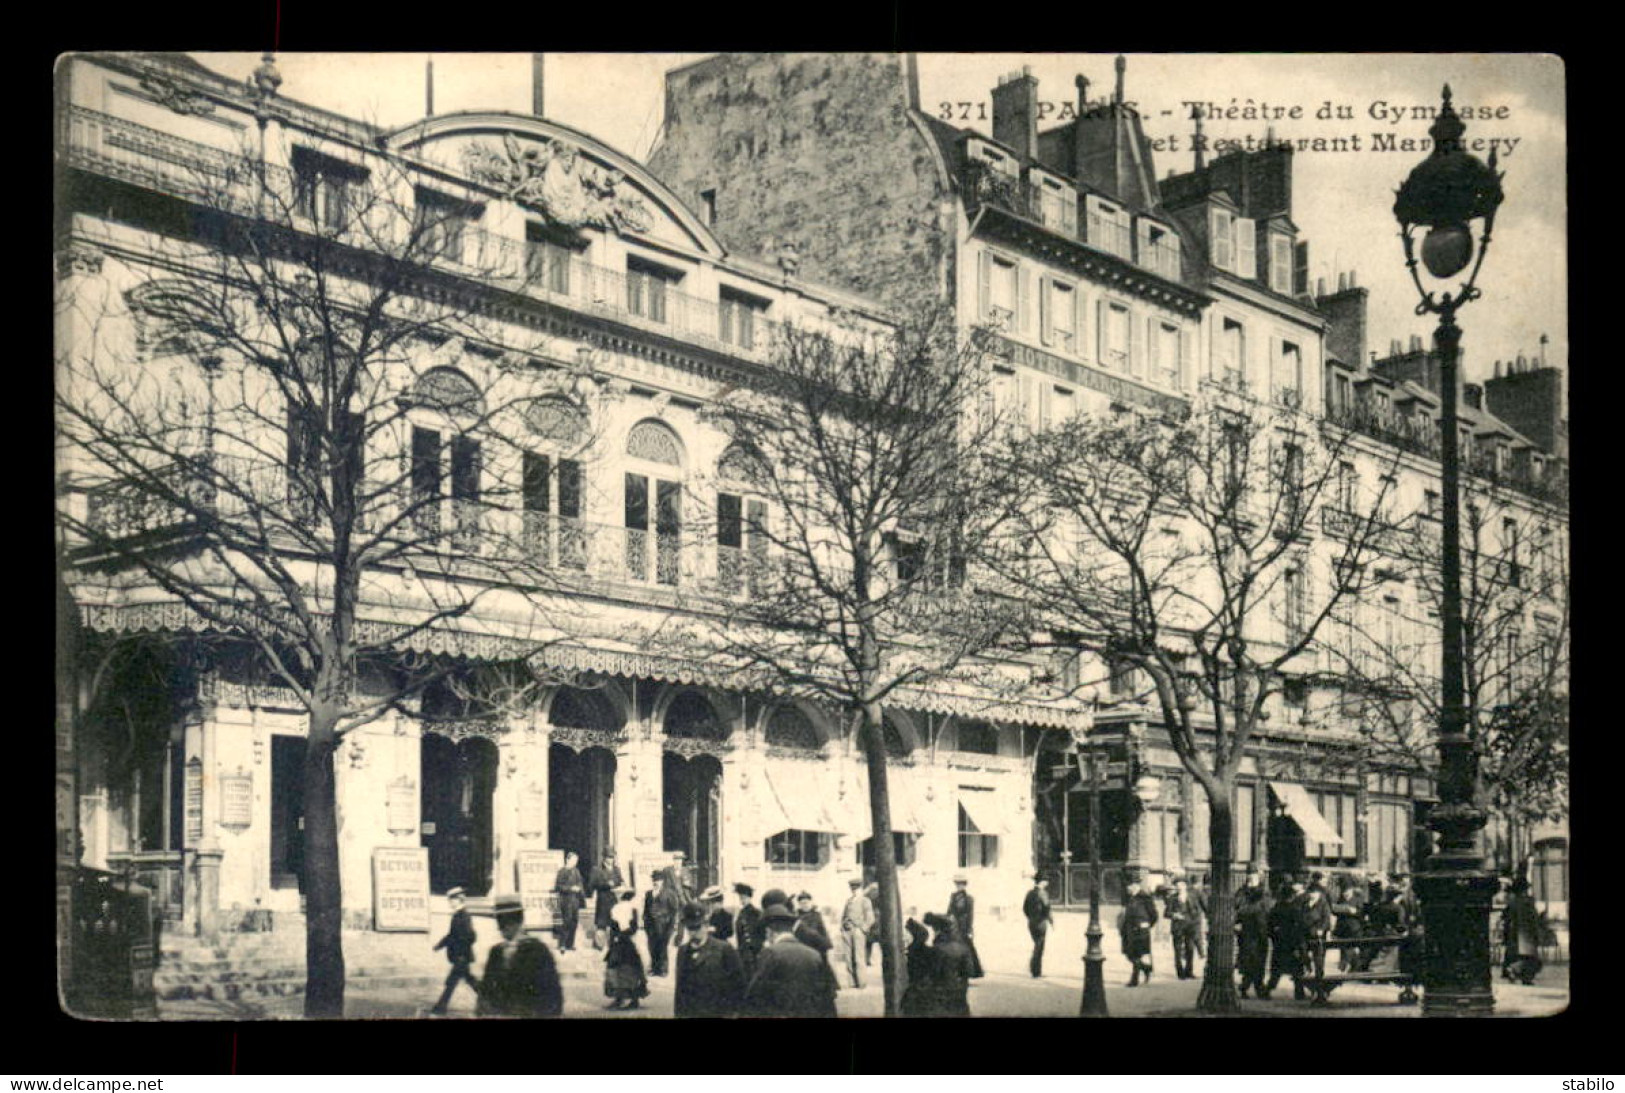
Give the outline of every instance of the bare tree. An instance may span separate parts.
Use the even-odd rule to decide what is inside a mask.
[[[1472,476],[1463,482],[1463,599],[1465,695],[1468,733],[1479,755],[1479,799],[1508,825],[1515,858],[1521,830],[1541,821],[1565,818],[1568,808],[1568,689],[1570,596],[1565,537],[1567,512],[1541,499],[1531,499],[1489,477]],[[1405,540],[1403,567],[1415,597],[1375,596],[1347,621],[1346,640],[1326,643],[1324,653],[1348,694],[1337,713],[1357,727],[1361,739],[1350,759],[1366,764],[1430,770],[1437,765],[1434,730],[1441,716],[1440,539],[1437,517],[1425,511],[1417,515]]]
[[[451,658],[433,656],[438,634],[456,624],[479,635],[479,658],[519,668],[561,632],[564,610],[542,592],[559,584],[550,527],[521,502],[537,473],[519,438],[549,429],[571,382],[543,373],[519,322],[497,322],[490,303],[524,289],[530,270],[517,246],[482,233],[473,222],[476,193],[425,200],[420,169],[389,154],[371,156],[369,173],[318,159],[293,172],[267,163],[262,152],[205,155],[164,180],[182,204],[135,203],[116,213],[145,230],[126,234],[85,222],[119,258],[98,275],[65,277],[59,293],[56,405],[65,493],[59,520],[79,593],[93,603],[98,589],[142,581],[166,592],[222,666],[289,689],[309,717],[303,766],[308,1016],[342,1016],[345,983],[334,771],[335,751],[346,736],[453,671]]]
[[[1301,666],[1316,633],[1344,600],[1362,595],[1369,583],[1366,568],[1386,530],[1379,513],[1391,480],[1384,475],[1378,497],[1361,505],[1343,474],[1348,434],[1326,429],[1287,402],[1271,407],[1213,387],[1188,415],[1146,419],[1133,412],[1075,419],[1010,447],[1008,457],[1026,471],[1028,504],[1016,539],[1005,544],[1001,569],[1039,610],[1035,626],[1062,636],[1111,671],[1134,673],[1158,710],[1174,751],[1209,801],[1212,877],[1210,945],[1198,1007],[1213,1012],[1237,1009],[1234,955],[1233,798],[1243,755],[1271,714],[1268,701]]]
[[[743,672],[780,693],[816,699],[843,711],[866,758],[883,954],[886,1015],[897,1014],[903,986],[902,929],[887,775],[884,710],[906,688],[948,680],[995,644],[1019,615],[1012,602],[977,589],[964,567],[1010,512],[1006,473],[986,458],[999,426],[984,396],[989,376],[977,339],[961,341],[945,311],[893,332],[867,333],[854,322],[832,332],[786,329],[762,375],[720,398],[709,415],[732,444],[721,473],[740,483],[738,499],[719,503],[718,541],[738,547],[725,553],[714,592],[704,605],[716,647]]]

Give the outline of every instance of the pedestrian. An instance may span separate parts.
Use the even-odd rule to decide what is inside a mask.
[[[873,924],[865,937],[865,966],[872,966],[873,950],[880,940],[880,927],[879,910],[880,904],[878,883],[870,882],[863,891],[871,906],[877,911]]]
[[[737,882],[733,887],[740,900],[740,906],[736,915],[734,926],[738,952],[741,958],[747,977],[753,973],[757,957],[765,943],[765,930],[760,909],[752,903],[754,892],[752,885]]]
[[[1508,944],[1509,920],[1506,913],[1511,901],[1512,877],[1501,874],[1498,878],[1498,889],[1491,902],[1490,919],[1490,934],[1492,945],[1492,962],[1500,967],[1501,979],[1512,980],[1512,968],[1515,957],[1515,948]]]
[[[1269,924],[1271,951],[1270,976],[1261,996],[1268,999],[1284,975],[1294,979],[1294,997],[1301,1000],[1305,995],[1299,978],[1303,975],[1303,962],[1305,943],[1304,895],[1306,886],[1302,880],[1294,878],[1287,883],[1285,892],[1269,911]]]
[[[975,945],[974,936],[975,909],[974,898],[968,893],[968,878],[962,873],[954,876],[955,891],[950,897],[947,914],[954,922],[956,939],[968,949],[971,960],[971,978],[982,978],[984,973]]]
[[[1237,959],[1240,976],[1239,995],[1246,998],[1250,988],[1262,999],[1269,996],[1264,982],[1270,942],[1269,921],[1271,902],[1258,874],[1252,872],[1237,897],[1236,928],[1238,939]]]
[[[1543,966],[1540,948],[1546,925],[1531,894],[1528,881],[1520,876],[1512,883],[1506,915],[1507,923],[1507,947],[1512,958],[1512,976],[1525,985],[1531,985]]]
[[[927,914],[924,922],[936,932],[932,947],[936,956],[933,970],[934,982],[931,994],[934,1004],[933,1016],[952,1017],[971,1017],[968,1001],[969,980],[974,976],[974,960],[971,948],[958,935],[957,925],[952,917]]]
[[[610,915],[617,903],[616,892],[625,882],[617,863],[614,849],[606,849],[601,863],[592,870],[586,886],[595,899],[595,907],[592,942],[595,949],[603,949],[606,942],[610,924]]]
[[[910,939],[905,958],[907,984],[900,1002],[901,1016],[920,1017],[933,1016],[938,1007],[935,992],[937,984],[937,953],[929,943],[929,933],[926,927],[912,917],[904,923]]]
[[[794,929],[795,936],[822,956],[826,956],[834,948],[822,915],[814,905],[813,898],[807,891],[801,891],[795,898],[798,919]]]
[[[717,909],[707,922],[705,911],[699,902],[684,909],[683,918],[690,938],[677,950],[674,1001],[674,1015],[679,1018],[692,1017],[723,1018],[737,1016],[743,1000],[746,983],[744,969],[738,952],[722,935],[732,930],[732,917],[726,910]]]
[[[654,872],[652,889],[644,897],[643,924],[649,956],[649,975],[663,977],[668,974],[668,962],[673,932],[681,914],[687,910],[681,907],[676,894],[672,869]]]
[[[768,1017],[836,1017],[835,980],[827,962],[821,954],[798,939],[795,934],[799,917],[782,902],[769,902],[768,895],[783,896],[782,892],[773,890],[764,895],[762,914],[768,938],[746,990],[743,1012],[751,1016]]]
[[[866,942],[868,933],[874,925],[875,910],[863,892],[861,878],[849,878],[850,895],[841,913],[841,932],[844,943],[843,961],[854,989],[863,987],[859,958]]]
[[[1123,953],[1131,963],[1133,970],[1128,987],[1140,986],[1141,975],[1149,985],[1153,969],[1151,944],[1152,930],[1158,920],[1158,915],[1152,895],[1145,890],[1137,874],[1129,874],[1125,903],[1120,920],[1120,929]]]
[[[1030,975],[1034,978],[1042,977],[1043,956],[1048,932],[1054,926],[1051,902],[1048,893],[1048,878],[1041,873],[1034,877],[1034,886],[1026,895],[1023,905],[1023,911],[1033,943],[1033,949],[1029,964]]]
[[[562,988],[552,955],[542,942],[525,932],[523,904],[517,895],[503,895],[494,900],[493,908],[499,930],[504,940],[493,946],[486,959],[476,1011],[481,1016],[508,1017],[540,1017],[561,1015],[563,1008]]]
[[[1311,887],[1305,892],[1304,913],[1305,966],[1315,978],[1323,978],[1325,973],[1325,943],[1333,927],[1333,917],[1324,887]]]
[[[558,938],[559,950],[563,952],[572,951],[575,947],[580,911],[585,901],[585,888],[582,876],[577,866],[578,856],[574,851],[566,851],[563,866],[556,875],[555,888],[560,918]]]
[[[634,938],[639,928],[638,913],[632,902],[633,890],[623,885],[616,892],[619,898],[610,913],[608,950],[606,954],[605,995],[612,999],[609,1009],[640,1009],[640,999],[648,995],[648,987],[642,959],[637,949]]]
[[[1366,920],[1366,931],[1372,936],[1403,939],[1408,932],[1404,909],[1400,901],[1401,891],[1396,887],[1388,887],[1381,894],[1378,903],[1368,909]],[[1362,970],[1371,970],[1373,966],[1383,955],[1389,946],[1379,942],[1374,942],[1361,947],[1360,966]]]
[[[1192,891],[1183,876],[1177,876],[1165,902],[1165,911],[1169,921],[1177,979],[1194,978],[1194,955],[1205,920],[1205,906]]]
[[[1331,937],[1338,939],[1359,938],[1364,930],[1364,893],[1351,878],[1344,877],[1340,883],[1337,896],[1330,906],[1332,921]],[[1363,971],[1361,951],[1351,946],[1341,946],[1339,950],[1339,971]]]
[[[474,960],[476,935],[470,914],[466,909],[465,890],[460,887],[453,887],[447,893],[448,903],[452,911],[448,932],[435,946],[435,951],[445,949],[451,968],[445,981],[443,992],[430,1012],[443,1017],[447,1012],[449,1002],[458,983],[464,981],[478,994],[479,984],[470,971]]]

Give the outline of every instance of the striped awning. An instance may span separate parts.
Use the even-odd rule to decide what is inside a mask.
[[[837,832],[842,828],[825,807],[825,779],[821,764],[794,764],[764,771],[767,793],[761,796],[762,818],[765,832],[770,835],[786,830]]]
[[[1342,845],[1343,839],[1321,814],[1303,786],[1291,782],[1271,781],[1270,786],[1290,817],[1298,824],[1308,842],[1335,845]]]

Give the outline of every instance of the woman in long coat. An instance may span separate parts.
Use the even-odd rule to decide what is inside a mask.
[[[937,932],[933,944],[935,959],[932,996],[934,1016],[949,1017],[970,1017],[971,1013],[968,1003],[969,980],[973,971],[971,950],[958,936],[953,919],[928,913],[925,923]]]
[[[1262,886],[1246,886],[1239,892],[1236,913],[1236,928],[1238,935],[1237,963],[1241,978],[1239,995],[1246,998],[1250,988],[1261,997],[1266,994],[1265,979],[1269,946],[1269,922],[1270,902]]]
[[[911,940],[906,952],[907,985],[900,1003],[900,1011],[903,1016],[922,1017],[933,1016],[936,1012],[937,965],[938,953],[929,945],[929,933],[925,926],[911,917],[904,923]]]
[[[1134,967],[1128,986],[1139,986],[1141,974],[1149,984],[1152,971],[1151,941],[1152,930],[1159,918],[1153,897],[1142,888],[1138,879],[1129,881],[1129,889],[1121,919],[1122,952]]]
[[[974,899],[967,891],[967,878],[963,874],[954,876],[955,891],[950,897],[947,916],[953,920],[957,939],[969,950],[972,978],[981,978],[984,974],[974,942]]]
[[[633,894],[631,888],[621,888],[620,899],[609,915],[609,942],[606,956],[605,995],[613,1000],[608,1009],[639,1009],[639,1000],[649,994],[643,963],[634,940],[639,927],[638,914],[631,901]]]

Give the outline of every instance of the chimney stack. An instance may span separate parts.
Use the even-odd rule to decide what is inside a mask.
[[[1012,148],[1025,157],[1035,158],[1037,149],[1037,130],[1038,82],[1031,74],[1029,65],[1002,78],[992,92],[993,117],[992,122],[992,135],[995,140]]]
[[[1124,55],[1119,54],[1115,61],[1116,81],[1114,96],[1114,103],[1121,105],[1125,100],[1125,85],[1126,59]]]
[[[543,53],[532,53],[533,114],[539,118],[544,116],[544,106]]]

